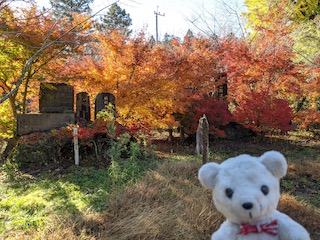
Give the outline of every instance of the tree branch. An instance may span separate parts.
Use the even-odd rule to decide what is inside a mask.
[[[111,4],[107,5],[109,6],[104,7],[98,11],[88,17],[71,28],[70,29],[55,40],[51,42],[48,42],[52,32],[53,32],[54,28],[57,24],[57,22],[53,25],[50,31],[46,37],[42,45],[39,50],[34,53],[26,62],[21,72],[21,74],[16,83],[16,86],[8,93],[0,99],[0,104],[7,100],[9,98],[16,92],[17,92],[21,84],[22,84],[26,74],[31,67],[33,63],[44,50],[58,42],[61,39],[75,29],[92,18],[105,9],[111,6]],[[118,0],[114,2],[119,2],[119,0]]]

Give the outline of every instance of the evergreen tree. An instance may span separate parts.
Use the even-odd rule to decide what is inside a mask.
[[[173,41],[174,35],[171,35],[167,33],[166,32],[162,41],[163,44],[171,44],[172,39]]]
[[[122,9],[117,3],[113,3],[106,14],[100,18],[101,22],[98,25],[99,30],[104,30],[111,31],[116,30],[128,36],[132,31],[133,30],[129,30],[129,28],[132,24],[132,19],[130,18],[130,14],[126,13],[125,9]]]
[[[152,46],[154,46],[156,42],[156,41],[153,35],[151,35],[151,37],[149,39],[149,44]]]
[[[91,10],[90,3],[93,3],[94,0],[50,0],[50,3],[53,9],[53,13],[57,18],[61,17],[66,16],[72,21],[72,14],[75,13],[83,13],[90,14]]]
[[[194,37],[194,34],[193,33],[189,28],[185,36],[185,37],[192,38]]]

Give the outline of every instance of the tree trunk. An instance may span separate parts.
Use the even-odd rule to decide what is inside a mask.
[[[171,128],[168,129],[169,135],[169,139],[168,137],[169,142],[173,142],[173,129]]]
[[[180,144],[184,144],[185,142],[185,131],[183,126],[180,126]]]

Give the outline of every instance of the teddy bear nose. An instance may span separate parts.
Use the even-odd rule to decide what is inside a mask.
[[[249,210],[253,207],[253,203],[249,202],[245,202],[247,203],[243,203],[242,205],[244,209]]]

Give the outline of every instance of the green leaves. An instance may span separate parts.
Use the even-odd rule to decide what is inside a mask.
[[[126,36],[129,36],[132,31],[133,30],[129,30],[129,28],[132,24],[132,19],[131,19],[129,14],[116,3],[113,3],[106,14],[100,18],[101,23],[98,24],[98,28],[101,30],[106,30],[110,32],[114,30],[120,32]]]
[[[78,14],[85,13],[89,14],[91,11],[90,4],[93,3],[93,0],[50,0],[50,3],[53,9],[53,13],[55,17],[60,18],[65,16],[69,18],[72,22],[73,18],[72,14],[76,13]]]

